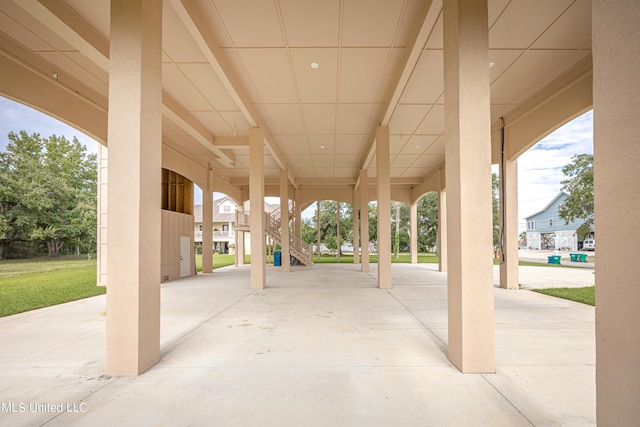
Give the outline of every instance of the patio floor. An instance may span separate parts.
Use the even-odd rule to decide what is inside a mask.
[[[105,377],[105,295],[0,319],[0,426],[40,425],[55,426],[83,425],[154,426],[166,425],[267,426],[583,426],[595,425],[595,359],[594,308],[524,290],[510,291],[494,287],[496,374],[461,374],[447,359],[446,275],[431,264],[393,264],[393,289],[377,289],[374,263],[371,273],[363,273],[353,264],[328,264],[294,268],[289,274],[267,267],[267,290],[249,290],[249,267],[229,267],[162,285],[161,362],[139,377]]]

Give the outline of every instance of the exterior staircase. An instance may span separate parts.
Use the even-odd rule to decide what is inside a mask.
[[[300,236],[296,235],[290,231],[289,236],[289,246],[290,254],[304,265],[308,266],[313,265],[313,249],[311,245],[303,241]],[[265,217],[265,235],[269,237],[282,246],[281,226],[282,218],[280,208],[278,208],[270,213],[264,213]],[[236,217],[235,230],[249,232],[250,230],[250,215],[236,211]],[[293,210],[289,210],[287,217],[287,224],[294,214]]]

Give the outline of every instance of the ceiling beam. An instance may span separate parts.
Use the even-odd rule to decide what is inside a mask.
[[[236,164],[233,154],[230,155],[214,145],[214,137],[201,123],[194,119],[174,100],[163,90],[163,106],[162,113],[168,118],[191,136],[206,149],[216,155],[218,161],[227,167],[232,167]]]
[[[281,149],[268,135],[268,127],[258,119],[259,115],[254,111],[249,102],[244,101],[249,98],[241,92],[241,85],[235,84],[226,73],[220,60],[220,50],[214,43],[210,43],[206,38],[194,18],[198,14],[192,14],[182,0],[168,0],[216,74],[242,113],[245,118],[252,127],[261,127],[265,132],[265,144],[268,151],[274,158],[281,169],[286,169],[287,163]],[[295,188],[298,188],[295,178],[292,174],[292,168],[288,168],[288,176],[289,180]]]
[[[213,141],[213,145],[220,148],[231,148],[244,147],[248,147],[249,143],[249,137],[215,137]]]
[[[55,33],[65,41],[82,53],[102,69],[108,72],[109,68],[109,42],[105,39],[70,8],[66,3],[55,0],[21,0],[16,2],[22,9]]]
[[[429,6],[422,24],[413,41],[410,51],[391,98],[388,104],[380,126],[388,126],[389,122],[407,84],[420,58],[421,52],[427,41],[434,27],[441,12],[442,6],[442,0],[433,0]],[[372,160],[375,153],[375,141],[373,138],[368,146],[366,153],[359,169],[367,169]],[[355,187],[357,190],[359,183],[359,173],[356,177]]]
[[[17,3],[29,14],[55,33],[106,72],[109,73],[109,42],[106,40],[65,3],[54,0],[22,0]],[[176,102],[172,100],[163,92],[163,114],[172,120],[197,141],[217,157],[218,161],[230,167],[234,165],[234,158],[213,145],[213,136],[202,126],[192,119],[188,118],[188,114],[180,108]]]

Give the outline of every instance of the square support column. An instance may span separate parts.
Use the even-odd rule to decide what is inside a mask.
[[[245,265],[245,235],[244,231],[237,230],[237,225],[236,223],[235,238],[236,249],[235,260],[235,266]],[[236,209],[239,213],[244,213],[244,204],[242,199]]]
[[[108,201],[107,197],[108,189],[108,148],[99,143],[97,157],[98,162],[97,169],[97,236],[96,248],[97,274],[97,286],[107,286],[107,241],[108,223],[107,219]]]
[[[284,272],[290,272],[290,247],[289,224],[288,176],[288,171],[286,167],[280,171],[280,219],[281,247],[281,270]]]
[[[519,267],[518,250],[519,233],[518,232],[518,203],[517,180],[517,160],[505,160],[502,168],[504,175],[500,182],[504,185],[504,190],[500,188],[500,201],[501,207],[500,224],[502,232],[503,248],[503,252],[500,267],[500,287],[506,289],[519,289],[518,274]]]
[[[250,222],[251,244],[251,289],[264,289],[266,285],[266,278],[265,231],[264,192],[264,135],[262,130],[258,128],[252,128],[249,132],[250,178],[249,176],[250,196]]]
[[[443,5],[444,43],[446,164],[448,247],[448,358],[463,373],[494,373],[494,338],[492,210],[489,65],[488,54],[488,21],[487,2],[475,0],[449,0]]]
[[[437,251],[439,262],[439,272],[447,272],[448,267],[447,264],[447,231],[446,198],[446,190],[441,190],[438,195],[438,221],[437,244]]]
[[[594,168],[595,222],[598,265],[595,272],[596,292],[596,368],[597,424],[601,426],[636,426],[640,417],[640,336],[637,331],[640,320],[640,287],[638,283],[638,260],[640,256],[638,217],[640,210],[640,120],[640,100],[637,90],[640,61],[640,39],[637,32],[640,27],[640,3],[636,0],[619,0],[613,6],[609,1],[593,0],[592,5],[594,141]]]
[[[162,124],[161,53],[162,29],[162,0],[113,0],[111,4],[108,137],[109,146],[108,227],[108,247],[107,274],[109,282],[107,296],[107,359],[106,370],[108,375],[138,375],[157,363],[160,357],[161,210]]]
[[[377,206],[378,220],[377,224],[378,258],[378,288],[391,288],[391,212],[390,170],[389,127],[377,127],[376,138],[377,194]]]
[[[361,272],[370,272],[369,251],[369,227],[368,204],[369,200],[368,185],[368,173],[366,169],[361,169],[359,177],[360,177],[360,225],[361,247],[362,256],[361,267]]]
[[[213,226],[213,175],[211,169],[208,169],[207,174],[207,187],[203,189],[202,212],[202,273],[212,273],[212,262],[213,250],[212,252],[213,238],[212,232]]]
[[[295,189],[294,192],[294,214],[295,220],[294,231],[294,235],[301,239],[302,217],[301,190]]]
[[[321,201],[319,199],[317,202],[317,216],[316,220],[317,228],[317,263],[320,263],[321,257],[321,244],[320,223],[321,214],[320,209],[320,205]]]
[[[418,241],[417,212],[417,207],[418,201],[416,201],[410,205],[410,248],[411,264],[418,264]]]
[[[337,253],[337,263],[340,263],[341,251],[341,237],[340,228],[341,206],[341,202],[337,201],[336,205],[337,207],[336,216],[337,224],[336,231]]]
[[[353,194],[352,205],[353,232],[353,263],[356,264],[360,263],[359,250],[360,245],[359,240],[359,224],[358,201],[358,191],[354,188]]]

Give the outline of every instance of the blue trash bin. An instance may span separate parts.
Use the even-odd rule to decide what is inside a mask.
[[[274,266],[281,266],[281,250],[277,250],[275,251],[274,252]]]

